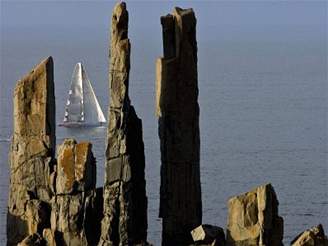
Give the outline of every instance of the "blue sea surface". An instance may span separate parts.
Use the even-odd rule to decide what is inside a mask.
[[[230,197],[247,191],[256,186],[270,182],[274,186],[279,202],[279,213],[284,219],[284,242],[288,243],[300,232],[321,222],[328,232],[328,157],[327,134],[328,130],[327,46],[327,2],[234,2],[190,2],[131,2],[128,6],[130,13],[131,68],[130,79],[130,97],[138,115],[143,120],[143,134],[145,146],[148,207],[148,237],[150,242],[160,246],[161,234],[161,221],[158,217],[160,173],[160,152],[155,111],[155,60],[162,55],[161,29],[159,16],[170,12],[173,6],[193,7],[197,15],[198,64],[201,146],[201,172],[203,211],[203,223],[213,224],[225,228],[227,220],[227,201]],[[9,175],[8,161],[9,139],[12,133],[12,106],[13,90],[17,80],[28,72],[42,59],[50,55],[54,57],[57,125],[63,120],[66,99],[74,66],[79,61],[83,62],[105,115],[109,104],[108,67],[109,24],[113,2],[89,2],[1,2],[1,71],[0,84],[0,242],[6,242],[6,221]],[[97,161],[97,185],[102,186],[104,177],[104,159],[106,128],[72,129],[57,127],[57,145],[67,137],[91,141]]]

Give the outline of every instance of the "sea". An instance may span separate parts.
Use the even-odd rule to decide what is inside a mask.
[[[155,115],[155,62],[162,54],[162,36],[160,16],[171,12],[174,6],[193,7],[197,18],[198,64],[198,78],[200,114],[201,156],[200,164],[203,211],[203,223],[215,225],[226,228],[227,220],[227,202],[230,197],[246,192],[260,184],[271,183],[276,191],[279,202],[279,214],[284,218],[284,244],[288,243],[303,230],[322,223],[328,233],[328,142],[327,32],[327,1],[207,1],[126,1],[129,12],[129,33],[131,48],[130,97],[138,115],[142,119],[146,161],[146,175],[148,203],[148,240],[155,245],[161,245],[161,222],[159,218],[160,154],[157,119]],[[12,133],[13,90],[17,81],[43,59],[51,55],[54,60],[54,66],[57,124],[62,121],[73,68],[78,61],[83,63],[103,111],[107,115],[109,101],[108,72],[108,56],[110,21],[114,2],[106,1],[1,1],[1,5],[0,137],[0,245],[6,245],[6,222],[9,176],[8,152]],[[106,128],[65,128],[56,126],[57,144],[69,137],[92,142],[97,162],[97,186],[102,186],[104,178],[104,159]]]

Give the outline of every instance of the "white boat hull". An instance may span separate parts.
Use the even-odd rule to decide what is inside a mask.
[[[74,128],[87,127],[101,127],[106,126],[106,122],[102,122],[89,124],[88,123],[80,122],[61,122],[63,123],[59,123],[58,126],[70,128]]]

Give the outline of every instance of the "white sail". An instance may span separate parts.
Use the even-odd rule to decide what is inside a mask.
[[[80,126],[87,125],[100,125],[106,122],[104,115],[101,109],[92,87],[89,79],[86,72],[83,67],[81,63],[77,63],[73,72],[71,83],[71,87],[69,93],[65,109],[65,113],[63,123],[62,125],[67,126],[72,126],[76,125]]]
[[[95,122],[104,123],[106,122],[104,115],[101,109],[92,87],[89,79],[86,72],[82,66],[82,79],[83,77],[82,84],[83,88],[84,108],[85,122],[91,124]]]
[[[84,120],[83,117],[83,95],[82,80],[81,65],[80,63],[76,64],[76,65],[72,75],[71,84],[67,101],[66,103],[64,119],[64,123],[73,122],[81,122]]]

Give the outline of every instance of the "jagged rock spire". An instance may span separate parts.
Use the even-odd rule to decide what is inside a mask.
[[[113,11],[112,20],[110,58],[110,73],[109,77],[111,101],[109,111],[109,121],[107,137],[106,160],[106,167],[104,191],[104,217],[102,223],[102,229],[99,245],[134,245],[146,242],[147,234],[147,200],[145,188],[145,181],[144,172],[145,166],[144,147],[142,137],[142,124],[130,102],[128,94],[130,62],[130,42],[128,38],[128,13],[125,2],[117,3]]]
[[[8,206],[7,227],[7,233],[8,245],[15,245],[28,235],[30,229],[34,227],[27,224],[28,216],[33,212],[25,211],[29,208],[33,208],[32,204],[35,204],[35,199],[44,202],[49,202],[51,198],[52,192],[50,186],[49,176],[53,169],[55,146],[55,102],[53,72],[53,61],[50,56],[39,64],[28,74],[17,82],[14,93],[14,115],[13,134],[9,156],[10,160],[10,186]],[[34,211],[37,215],[40,211]]]
[[[163,220],[162,245],[184,245],[192,243],[190,231],[202,223],[202,210],[200,176],[200,159],[199,116],[198,93],[197,64],[196,19],[192,9],[182,9],[176,7],[172,14],[160,17],[163,30],[163,43],[164,57],[157,59],[156,113],[159,118],[159,135],[161,147],[161,162],[160,215]]]

